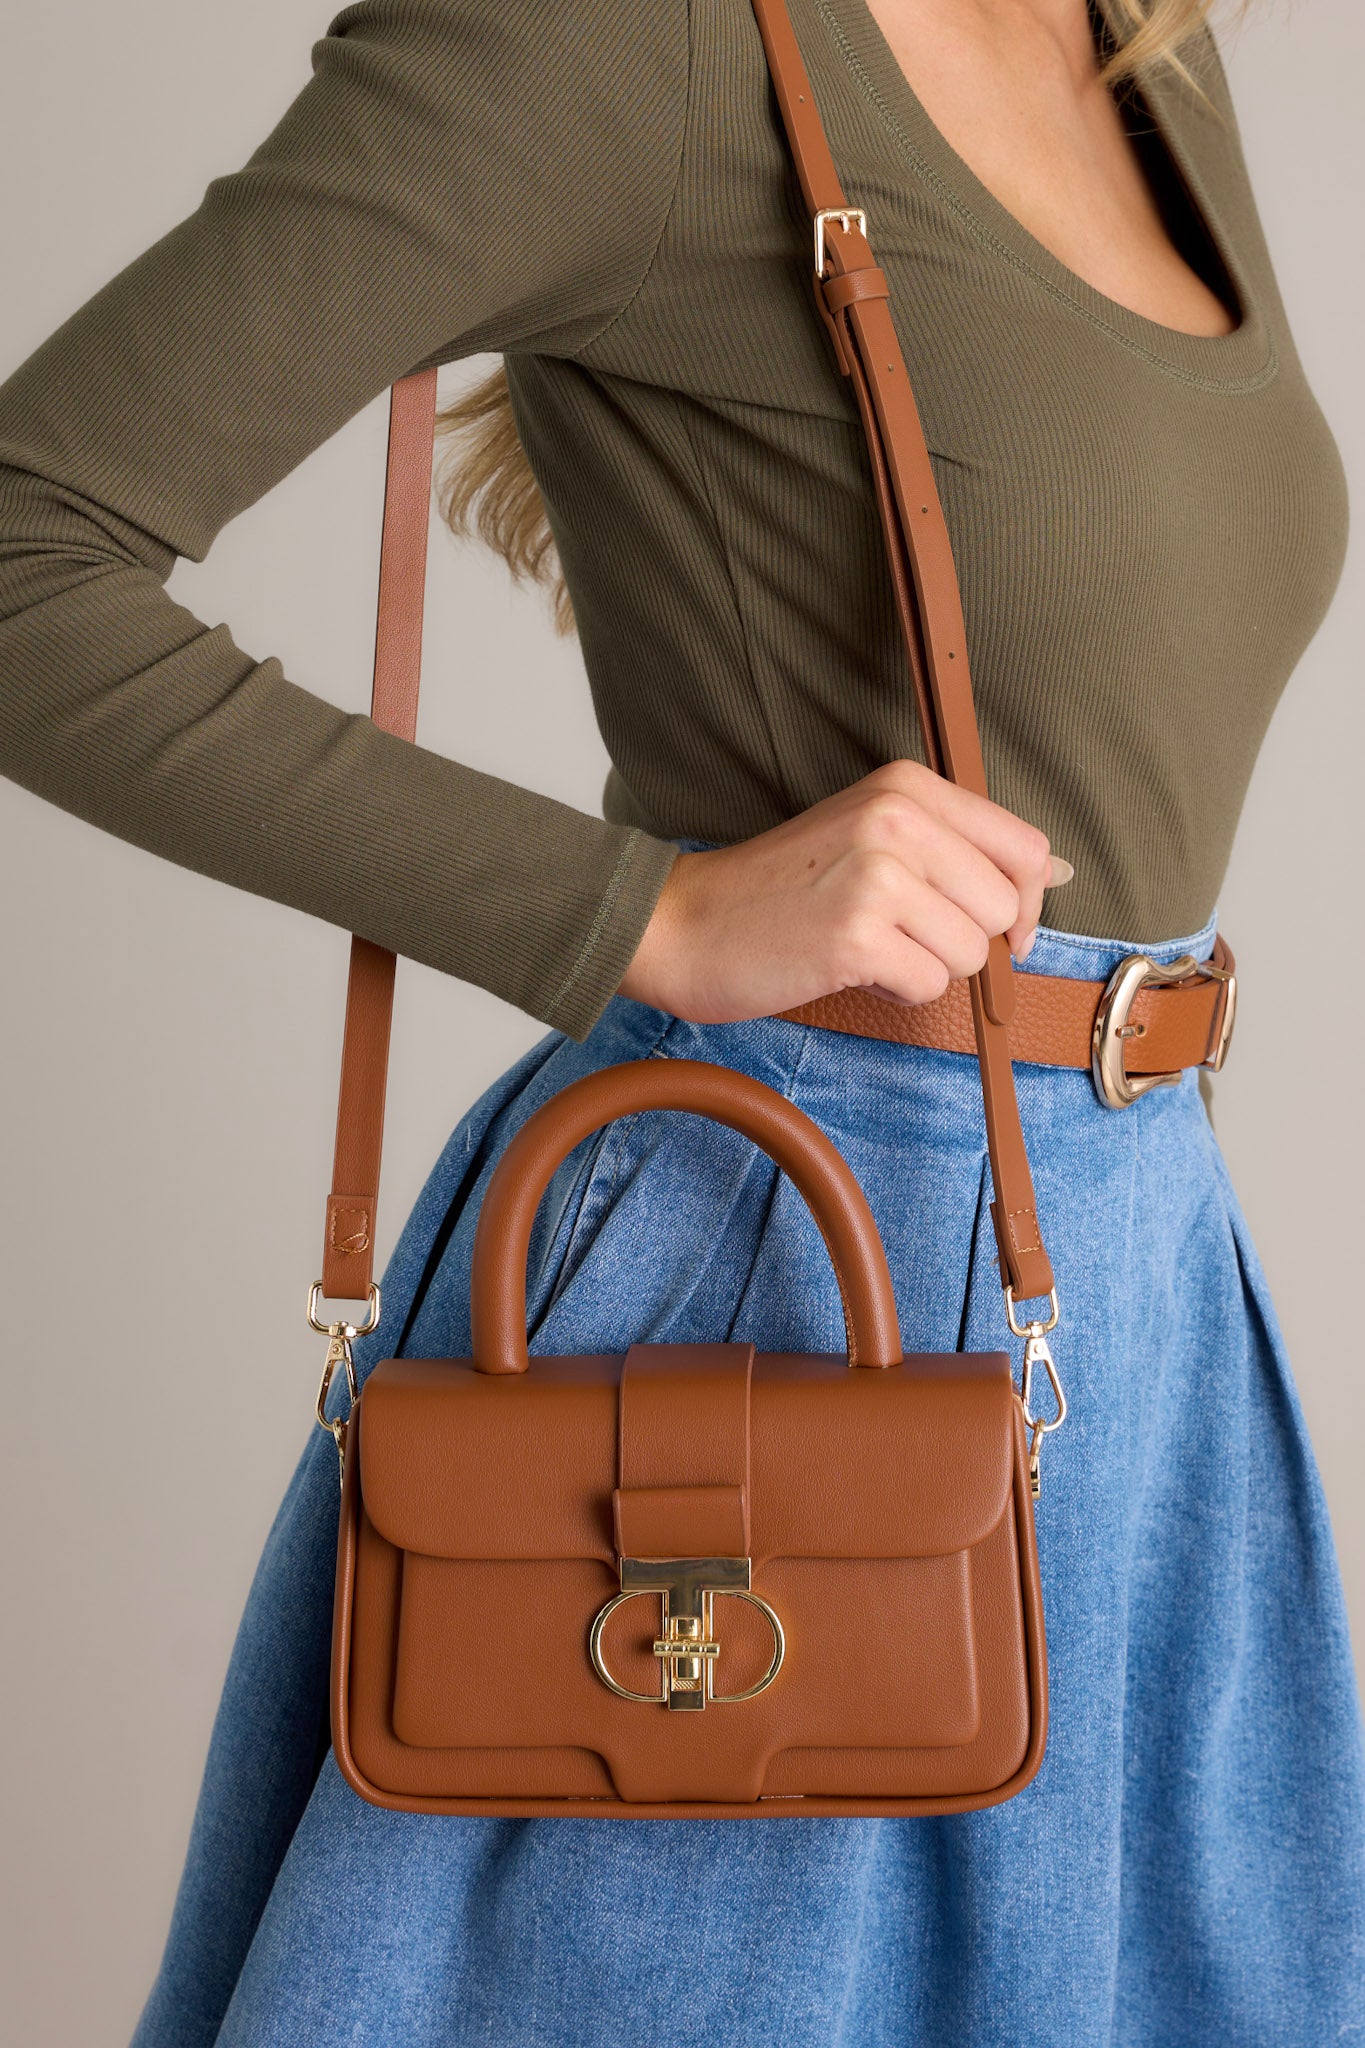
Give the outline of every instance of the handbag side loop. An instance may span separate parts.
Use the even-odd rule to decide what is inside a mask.
[[[526,1335],[526,1266],[534,1217],[554,1171],[572,1148],[608,1121],[645,1110],[662,1109],[695,1112],[749,1136],[787,1174],[805,1200],[830,1252],[843,1304],[850,1366],[885,1368],[903,1362],[893,1285],[877,1225],[860,1185],[834,1145],[806,1114],[770,1087],[746,1075],[708,1062],[643,1060],[614,1065],[583,1077],[554,1095],[531,1116],[510,1141],[491,1176],[480,1207],[473,1251],[470,1304],[473,1360],[480,1372],[504,1375],[526,1373],[529,1363]]]

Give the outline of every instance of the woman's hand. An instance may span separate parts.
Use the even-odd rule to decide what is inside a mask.
[[[763,834],[732,846],[679,855],[620,988],[620,993],[698,1023],[734,1021],[781,1011],[848,987],[866,988],[891,1001],[922,1004],[983,967],[991,935],[1005,933],[1017,961],[1031,948],[1044,888],[1071,879],[1069,864],[1052,858],[1045,833],[987,799],[964,790],[915,762],[898,760]]]

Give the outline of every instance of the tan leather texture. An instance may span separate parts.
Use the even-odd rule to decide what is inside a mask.
[[[504,1151],[483,1198],[471,1279],[474,1358],[383,1361],[368,1378],[347,1432],[333,1652],[333,1740],[342,1772],[364,1798],[400,1810],[455,1814],[710,1817],[945,1813],[994,1804],[1024,1787],[1042,1762],[1047,1720],[1045,1638],[1024,1427],[1006,1353],[901,1356],[889,1273],[875,1222],[844,1160],[806,1115],[755,1079],[701,1063],[640,1061],[587,1076],[542,1105]],[[526,1246],[535,1208],[558,1159],[607,1118],[652,1107],[708,1113],[753,1136],[793,1175],[835,1257],[857,1366],[843,1355],[758,1354],[749,1344],[638,1345],[621,1355],[527,1359],[524,1332]],[[588,1654],[593,1619],[620,1588],[622,1557],[749,1559],[752,1591],[780,1617],[786,1658],[766,1691],[689,1713],[613,1694]],[[722,1593],[713,1600],[714,1692],[743,1693],[768,1669],[774,1640],[758,1608]],[[619,1607],[603,1628],[603,1650],[618,1681],[638,1694],[659,1693],[660,1600],[643,1594]]]
[[[707,1345],[653,1346],[627,1354],[617,1395],[617,1484],[612,1493],[615,1553],[635,1557],[752,1556],[750,1413],[754,1347],[734,1342]],[[687,1416],[687,1447],[679,1447],[676,1434],[679,1414]]]

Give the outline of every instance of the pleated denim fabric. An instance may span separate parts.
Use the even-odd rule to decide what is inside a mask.
[[[611,2048],[759,2048],[1315,2048],[1365,2034],[1365,1772],[1359,1707],[1329,1519],[1275,1309],[1192,1072],[1119,1113],[1102,1107],[1085,1072],[1019,1064],[1020,1106],[1063,1310],[1054,1343],[1072,1414],[1045,1449],[1038,1523],[1050,1655],[1052,1734],[1039,1778],[999,1809],[937,1820],[507,1821],[395,1815],[367,1806],[343,1784],[328,1750],[326,1681],[338,1488],[332,1443],[315,1430],[270,1534],[232,1658],[166,1955],[134,2048]],[[832,1135],[863,1183],[886,1241],[908,1349],[998,1349],[1007,1340],[988,1212],[989,1174],[975,1061],[771,1020],[702,1028],[617,996],[583,1044],[551,1032],[490,1088],[454,1131],[404,1229],[384,1281],[384,1319],[359,1356],[467,1354],[469,1256],[480,1194],[508,1137],[547,1096],[584,1072],[633,1057],[700,1058],[732,1065],[785,1093]],[[769,1349],[842,1350],[839,1298],[818,1233],[791,1186],[745,1138],[698,1118],[651,1111],[585,1140],[557,1173],[532,1240],[529,1306],[533,1353],[738,1337]],[[1022,971],[1101,980],[1133,946],[1043,929]],[[1214,924],[1146,950],[1163,960],[1211,949]]]

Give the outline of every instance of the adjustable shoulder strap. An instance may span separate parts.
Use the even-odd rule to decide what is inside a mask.
[[[781,115],[812,225],[815,302],[832,338],[840,369],[850,378],[867,439],[893,585],[930,766],[965,788],[988,794],[970,682],[965,630],[951,546],[900,345],[890,316],[886,278],[872,258],[865,215],[844,197],[784,0],[753,0]],[[332,1192],[327,1205],[321,1290],[331,1299],[360,1300],[371,1295],[395,955],[358,938],[352,944]],[[372,716],[377,725],[411,740],[415,737],[434,432],[436,372],[431,368],[393,385],[382,541]],[[1013,1006],[1013,972],[1006,940],[997,936],[971,990],[994,1191],[992,1214],[1009,1302],[1050,1294],[1054,1276],[1041,1237],[1015,1092],[1007,1029]]]
[[[965,626],[951,545],[900,344],[891,318],[887,280],[872,256],[865,213],[845,198],[784,0],[752,0],[802,196],[812,218],[814,286],[818,311],[831,335],[839,367],[850,378],[869,447],[874,485],[928,762],[952,782],[988,795],[971,687]],[[970,982],[994,1189],[992,1210],[1003,1279],[1013,1301],[1051,1293],[1054,1277],[1039,1229],[1034,1192],[1018,1112],[1007,1031],[1014,1004],[1013,971],[1006,939],[996,936],[985,966]]]

